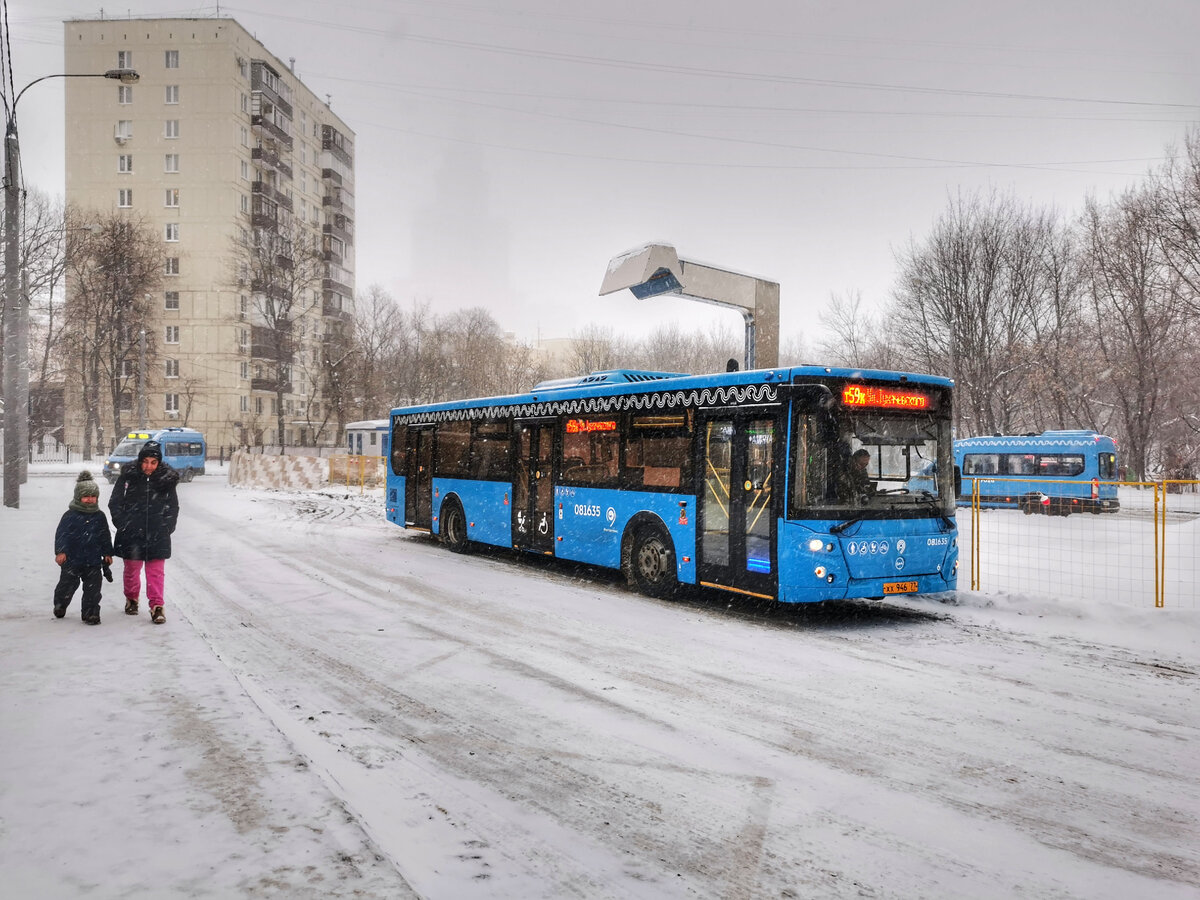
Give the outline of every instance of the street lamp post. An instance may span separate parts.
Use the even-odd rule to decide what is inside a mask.
[[[20,153],[16,115],[17,103],[30,86],[51,78],[98,77],[118,80],[127,85],[139,81],[139,74],[134,69],[112,69],[102,73],[62,73],[43,76],[30,82],[17,94],[7,112],[4,148],[5,158],[4,181],[4,272],[3,391],[5,412],[3,478],[4,506],[18,508],[23,461],[28,452],[29,386],[28,379],[28,309],[21,296],[20,224]]]

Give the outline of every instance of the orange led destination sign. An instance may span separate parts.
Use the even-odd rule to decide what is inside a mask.
[[[592,432],[601,432],[616,431],[617,425],[615,420],[596,421],[571,419],[566,422],[565,430],[567,434],[574,434]]]
[[[842,402],[845,406],[911,410],[930,410],[936,408],[935,398],[928,394],[919,391],[867,385],[849,384],[843,388]]]

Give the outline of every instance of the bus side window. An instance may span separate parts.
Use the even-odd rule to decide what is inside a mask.
[[[1082,474],[1085,470],[1084,458],[1080,455],[1071,454],[1060,457],[1059,464],[1059,470],[1061,475],[1070,477],[1074,477]]]
[[[470,434],[470,424],[467,420],[441,423],[437,428],[436,454],[434,464],[435,475],[445,477],[466,477],[469,472]]]
[[[668,488],[679,488],[690,481],[691,433],[686,418],[681,415],[661,415],[657,416],[633,416],[625,445],[626,483],[629,487]]]
[[[406,475],[406,435],[407,427],[403,425],[397,425],[392,434],[391,466],[393,474],[401,476]]]
[[[999,456],[995,454],[969,454],[964,457],[963,474],[970,475],[996,475],[999,471]]]

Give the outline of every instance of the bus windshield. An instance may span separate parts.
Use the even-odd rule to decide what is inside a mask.
[[[789,516],[795,519],[825,514],[825,510],[869,516],[953,514],[954,497],[950,456],[950,429],[948,420],[931,413],[838,409],[796,412],[795,420]]]

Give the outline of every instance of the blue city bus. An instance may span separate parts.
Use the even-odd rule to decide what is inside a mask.
[[[462,552],[476,542],[622,570],[630,582],[651,596],[669,596],[680,583],[791,603],[954,590],[958,563],[951,427],[951,381],[939,377],[880,371],[800,367],[699,375],[619,370],[541,383],[525,394],[397,408],[390,415],[392,435],[385,499],[388,521],[436,535],[453,551]],[[935,461],[939,472],[921,488],[909,484],[919,469]],[[867,458],[853,475],[853,458]]]
[[[1116,481],[1118,477],[1117,446],[1113,438],[1088,430],[1057,430],[1038,434],[981,436],[954,441],[955,460],[961,471],[961,505],[970,505],[975,482],[979,482],[979,500],[981,508],[1018,508],[1027,514],[1040,513],[1066,516],[1073,512],[1114,513],[1120,510]]]
[[[204,475],[207,449],[204,434],[197,430],[183,427],[168,427],[161,429],[129,432],[114,449],[107,459],[102,470],[105,477],[111,485],[116,483],[122,465],[136,459],[145,442],[152,439],[160,443],[164,461],[179,472],[181,482],[190,482],[194,475]]]

